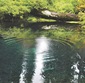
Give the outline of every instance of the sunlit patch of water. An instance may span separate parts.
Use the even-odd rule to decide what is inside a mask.
[[[27,80],[25,76],[27,72],[27,63],[28,57],[27,59],[28,55],[28,51],[25,51],[23,59],[22,67],[22,71],[20,75],[20,78],[19,83],[26,83],[26,79]]]
[[[43,66],[44,66],[43,63],[43,57],[46,53],[48,50],[48,41],[45,37],[41,37],[37,39],[36,42],[37,42],[36,49],[36,53],[35,66],[35,71],[33,72],[35,72],[33,77],[32,80],[33,83],[44,83],[44,80],[41,74],[42,74]]]

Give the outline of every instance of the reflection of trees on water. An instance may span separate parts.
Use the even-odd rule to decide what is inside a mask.
[[[44,68],[42,76],[45,78],[45,82],[43,83],[75,83],[74,72],[75,72],[74,67],[72,69],[72,65],[73,67],[75,63],[76,64],[78,61],[76,56],[77,56],[76,52],[68,45],[64,43],[63,44],[58,42],[52,41],[50,43],[49,50],[47,54],[44,58]]]
[[[38,30],[45,29],[47,26],[47,28],[50,27],[51,29],[62,28],[63,28],[63,27],[72,29],[73,28],[78,28],[80,26],[77,24],[73,23],[69,23],[55,22],[32,22],[34,23],[23,22],[17,21],[19,22],[16,21],[14,22],[4,22],[0,23],[0,26],[3,28],[7,28],[14,27],[18,28],[19,27],[29,28],[29,27],[33,30]]]
[[[20,43],[16,42],[16,40],[14,39],[10,39],[6,40],[2,39],[1,41],[0,39],[0,83],[19,83],[19,76],[21,71],[21,67],[22,57],[21,47]]]

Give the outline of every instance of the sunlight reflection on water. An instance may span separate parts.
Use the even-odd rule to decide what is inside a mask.
[[[34,83],[43,83],[44,80],[41,74],[42,74],[43,64],[43,56],[46,54],[44,53],[48,51],[48,42],[46,38],[44,37],[40,37],[42,38],[39,38],[35,41],[37,42],[36,49],[36,55],[35,64],[36,62],[35,67],[35,72],[32,80],[33,82]]]
[[[25,51],[23,59],[22,67],[22,71],[20,75],[20,78],[19,83],[26,83],[25,80],[26,82],[26,77],[25,76],[27,72],[27,58],[28,60],[27,55],[28,57],[27,53],[29,53]]]

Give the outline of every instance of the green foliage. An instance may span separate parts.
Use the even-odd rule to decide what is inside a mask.
[[[85,26],[85,0],[78,0],[78,6],[77,7],[78,11],[80,11],[78,14],[79,17],[81,22],[79,23],[84,26]],[[84,31],[85,31],[85,30],[84,29]]]
[[[79,16],[81,22],[79,23],[82,24],[84,27],[85,23],[85,13],[83,12],[79,12],[78,16]]]
[[[70,12],[75,13],[76,8],[77,4],[77,0],[60,0],[62,1],[58,0],[54,0],[53,5],[50,5],[53,10],[59,12]]]
[[[74,13],[75,12],[75,8],[77,4],[77,0],[68,0],[70,1],[66,0],[60,0],[62,1],[58,0],[0,0],[0,17],[4,17],[4,14],[8,14],[8,15],[12,14],[13,16],[17,16],[17,15],[21,17],[22,19],[23,17],[23,15],[27,13],[29,14],[32,9],[47,9],[52,10],[58,12],[73,12]]]
[[[7,0],[3,1],[5,0],[0,0],[0,13],[3,14],[10,14],[8,15],[12,14],[13,16],[20,15],[20,16],[27,12],[30,12],[30,9],[25,5],[27,5],[26,0],[17,0],[19,1],[15,0]]]
[[[27,19],[28,22],[55,22],[55,20],[51,20],[42,18],[35,17],[30,15]]]
[[[7,15],[15,17],[19,17],[20,19],[24,19],[24,18],[29,21],[32,21],[33,19],[33,22],[37,21],[37,18],[33,18],[29,17],[31,15],[29,15],[31,11],[31,10],[35,9],[39,10],[40,9],[46,9],[51,10],[55,12],[71,13],[75,13],[79,11],[80,11],[84,12],[85,8],[85,0],[7,0],[3,1],[5,0],[0,0],[0,19],[6,18],[5,17],[5,15]],[[82,18],[80,15],[80,19],[83,20],[82,24],[85,24],[84,19],[85,21],[85,15],[83,14]]]
[[[77,8],[79,11],[83,11],[84,13],[85,9],[85,0],[78,0],[78,4]]]
[[[44,0],[30,0],[30,1],[32,4],[32,9],[42,9],[47,7],[47,1],[46,0],[42,1]]]

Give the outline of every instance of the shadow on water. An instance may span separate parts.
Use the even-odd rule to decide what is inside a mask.
[[[20,67],[22,60],[22,52],[21,51],[22,47],[21,47],[19,42],[15,42],[17,41],[14,39],[7,39],[9,40],[0,39],[0,83],[13,83],[11,82],[20,83],[18,81],[21,69],[21,65]]]
[[[5,28],[13,28],[11,27],[24,28],[22,27],[27,28],[31,28],[33,30],[38,30],[45,29],[45,27],[50,27],[52,29],[55,29],[59,27],[71,28],[71,29],[80,27],[79,26],[79,24],[71,23],[66,23],[58,22],[60,23],[56,22],[37,22],[33,23],[23,22],[10,22],[12,23],[8,22],[2,22],[1,24],[0,22],[0,27]],[[52,28],[52,27],[53,27],[54,28]]]
[[[32,45],[29,45],[30,47],[30,51],[28,46],[28,48],[26,48],[23,41],[20,40],[22,39],[10,38],[8,39],[0,39],[0,83],[25,83],[27,82],[23,82],[23,80],[25,77],[20,74],[22,74],[24,75],[24,74],[26,71],[24,72],[23,72],[26,65],[23,63],[25,63],[25,57],[26,59],[28,64],[27,65],[28,66],[27,70],[28,68],[27,72],[29,73],[29,78],[28,77],[28,76],[26,73],[26,76],[25,74],[26,78],[28,78],[28,81],[29,79],[28,83],[31,83],[29,82],[31,78],[31,77],[33,70],[32,70],[34,66],[33,64],[32,66],[33,58],[34,58],[32,49],[33,49],[31,46]],[[29,60],[27,59],[28,57],[29,59]],[[28,55],[27,57],[25,56]],[[31,66],[30,64],[31,61]]]
[[[59,40],[55,40],[49,39],[45,37],[40,37],[33,40],[26,40],[13,38],[5,39],[0,39],[0,83],[84,83],[85,81],[85,69],[84,62],[85,60],[80,56],[84,55],[85,53],[83,55],[82,53],[82,52],[77,53],[76,49],[75,49],[74,45],[68,42],[63,42]]]

